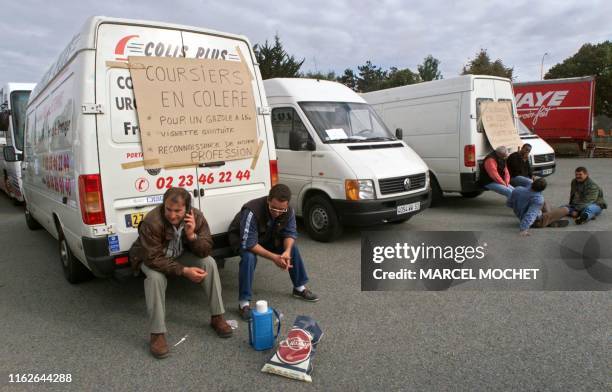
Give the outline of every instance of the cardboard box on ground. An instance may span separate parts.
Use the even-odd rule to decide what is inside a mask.
[[[495,149],[500,146],[506,146],[510,152],[516,151],[523,143],[518,134],[512,114],[512,109],[509,102],[490,102],[486,101],[481,103],[480,112],[481,110],[481,120],[487,137],[491,146]]]
[[[134,87],[135,98],[138,103],[137,112],[141,135],[141,141],[145,168],[189,166],[203,163],[245,159],[255,156],[258,149],[255,105],[252,86],[252,76],[244,60],[239,62],[213,59],[195,59],[160,57],[129,56],[129,67]]]

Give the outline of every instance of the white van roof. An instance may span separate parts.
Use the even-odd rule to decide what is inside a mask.
[[[6,92],[7,93],[9,93],[13,91],[31,91],[37,85],[34,83],[21,83],[9,82],[2,86]]]
[[[304,78],[275,78],[273,79],[264,80],[264,86],[267,97],[290,97],[297,102],[343,102],[366,103],[364,99],[348,87],[340,83],[330,81]]]
[[[381,90],[371,92],[362,94],[366,98],[369,103],[374,104],[381,102],[386,102],[391,100],[408,99],[418,97],[430,96],[469,91],[473,90],[473,81],[476,79],[488,79],[504,81],[510,83],[511,79],[486,75],[475,75],[469,74],[453,78],[436,80]]]
[[[83,50],[96,49],[96,35],[100,24],[107,23],[129,25],[129,26],[152,27],[179,30],[218,36],[238,40],[244,41],[250,49],[251,46],[246,36],[227,33],[214,30],[191,26],[154,21],[140,20],[108,17],[104,16],[93,16],[88,18],[81,28],[62,52],[45,73],[42,79],[32,93],[30,99],[34,100],[40,92],[54,77],[60,73],[66,64],[70,62],[77,53]]]

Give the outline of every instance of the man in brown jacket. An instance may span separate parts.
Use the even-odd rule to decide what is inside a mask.
[[[209,226],[201,211],[190,207],[191,195],[183,188],[169,188],[163,196],[163,204],[149,212],[139,226],[138,230],[139,236],[130,249],[130,260],[135,271],[142,270],[146,276],[144,283],[146,301],[149,318],[149,327],[151,335],[150,348],[152,354],[157,358],[165,358],[168,354],[168,347],[165,337],[166,330],[165,321],[165,294],[168,275],[182,276],[196,283],[201,284],[208,297],[211,315],[211,326],[220,337],[226,338],[232,336],[232,329],[223,318],[224,310],[219,275],[215,260],[210,256],[213,244]]]

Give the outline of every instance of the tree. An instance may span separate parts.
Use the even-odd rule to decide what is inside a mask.
[[[305,60],[306,59],[298,60],[293,56],[290,56],[284,49],[277,34],[274,39],[274,45],[270,45],[266,39],[264,45],[256,44],[253,48],[256,59],[259,65],[263,80],[276,77],[300,77],[300,69]]]
[[[486,49],[481,49],[474,59],[470,60],[467,65],[463,67],[462,75],[470,74],[481,75],[487,75],[498,76],[512,79],[513,72],[513,68],[505,67],[499,58],[492,63]]]
[[[373,64],[369,60],[363,65],[358,67],[359,72],[359,76],[357,80],[357,90],[360,92],[368,92],[378,90],[382,88],[384,81],[387,76],[387,72],[383,70],[379,67]]]
[[[606,41],[599,44],[584,44],[577,53],[552,67],[545,75],[545,79],[549,79],[586,76],[593,75],[596,77],[595,105],[595,114],[612,117],[612,41]]]
[[[357,91],[357,77],[352,69],[348,68],[344,71],[343,75],[338,77],[338,82],[339,82],[345,85],[355,91]]]
[[[402,86],[416,83],[420,82],[420,78],[418,74],[414,73],[408,68],[404,69],[399,69],[395,67],[391,67],[389,71],[386,73],[386,77],[382,84],[383,89]]]
[[[334,71],[330,71],[326,73],[320,72],[321,71],[312,72],[314,71],[310,71],[303,75],[302,76],[302,77],[321,80],[338,81],[339,77],[337,77],[335,72]]]
[[[428,55],[424,60],[423,64],[418,66],[418,73],[420,77],[421,81],[428,81],[442,79],[441,73],[438,69],[440,61],[432,56],[433,55]]]

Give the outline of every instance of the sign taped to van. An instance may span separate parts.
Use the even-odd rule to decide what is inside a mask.
[[[255,105],[250,71],[246,63],[214,59],[195,59],[159,57],[129,56],[129,69],[133,81],[145,168],[191,166],[205,163],[253,158],[258,148]]]
[[[508,102],[491,102],[485,101],[480,104],[481,120],[483,124],[487,138],[494,149],[500,146],[504,146],[514,151],[523,144],[519,136],[513,120],[511,109]]]

